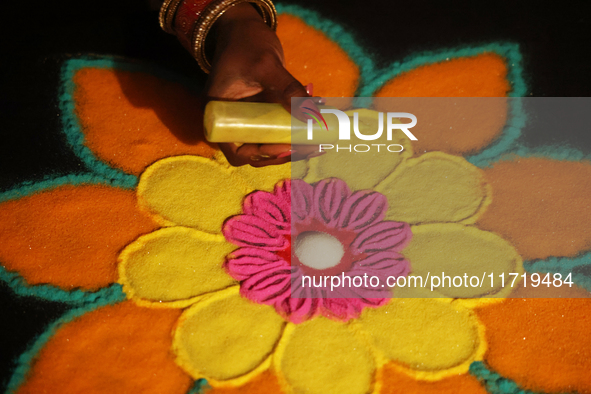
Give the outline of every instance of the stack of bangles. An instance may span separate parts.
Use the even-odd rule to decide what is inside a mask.
[[[271,29],[275,30],[277,23],[277,14],[273,3],[269,0],[164,0],[159,15],[160,26],[166,32],[177,36],[179,40],[183,45],[194,57],[203,71],[209,73],[211,69],[211,64],[205,54],[205,41],[208,34],[214,24],[225,11],[238,4],[247,2],[252,4],[261,15],[264,21]]]

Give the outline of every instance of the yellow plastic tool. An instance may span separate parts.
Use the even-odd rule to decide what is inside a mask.
[[[337,139],[338,122],[335,116],[328,116],[321,122],[309,121],[314,133],[314,140],[307,139],[309,125],[293,117],[279,104],[240,102],[212,101],[206,105],[204,117],[205,136],[208,141],[219,143],[229,142],[238,143],[262,143],[266,144],[281,143],[307,144],[330,143]],[[332,107],[318,106],[319,109]]]

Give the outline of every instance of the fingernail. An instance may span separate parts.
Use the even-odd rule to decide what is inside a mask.
[[[297,152],[294,150],[291,150],[284,152],[278,155],[277,158],[278,159],[286,157],[292,155],[290,154]]]
[[[307,118],[311,119],[313,118],[309,115],[305,113],[310,111],[311,110],[312,112],[319,113],[320,112],[315,104],[312,99],[307,99],[303,101],[303,102],[300,106],[300,110]]]
[[[313,96],[313,83],[309,83],[306,87],[306,92],[307,90],[308,95]]]

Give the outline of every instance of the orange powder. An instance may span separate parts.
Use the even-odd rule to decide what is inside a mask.
[[[465,154],[473,152],[489,144],[501,132],[506,120],[506,105],[504,100],[465,100],[456,108],[451,101],[440,101],[436,102],[427,100],[407,101],[413,105],[404,111],[414,113],[420,121],[413,130],[417,135],[418,140],[412,143],[417,154],[437,150],[452,154]],[[376,97],[506,97],[511,88],[507,80],[507,69],[504,58],[490,52],[472,57],[455,59],[435,64],[426,65],[402,74],[387,83],[377,92]],[[391,103],[386,102],[381,106],[378,100],[377,110],[388,111]],[[435,104],[443,106],[438,108]]]
[[[74,81],[77,87],[74,96],[77,114],[86,138],[85,143],[99,158],[127,172],[138,175],[150,164],[165,157],[178,155],[189,154],[211,157],[215,149],[204,141],[203,130],[203,100],[190,94],[184,87],[176,83],[169,82],[148,74],[106,69],[84,68],[75,74]]]
[[[486,53],[477,56],[453,59],[445,62],[422,66],[398,76],[379,90],[376,96],[381,97],[505,97],[510,90],[510,85],[506,79],[507,71],[505,61],[501,56],[491,53]]]
[[[591,299],[509,299],[502,303],[492,304],[477,311],[479,317],[486,327],[486,335],[489,346],[485,360],[494,371],[505,377],[513,380],[522,388],[538,392],[568,392],[591,393],[591,338],[589,332],[591,325]]]
[[[387,364],[384,369],[383,387],[379,394],[486,394],[487,392],[481,385],[476,378],[468,374],[461,375],[445,378],[439,381],[430,382],[428,381],[417,380],[395,370],[391,365]]]
[[[0,262],[10,271],[17,271],[31,284],[49,283],[67,290],[78,287],[92,291],[111,284],[117,280],[116,259],[121,249],[140,235],[150,232],[158,227],[153,221],[136,208],[135,192],[104,186],[87,186],[64,186],[17,200],[8,201],[0,205]]]
[[[357,89],[359,77],[359,69],[344,51],[340,47],[321,32],[307,25],[299,18],[289,15],[279,15],[277,34],[283,46],[287,70],[297,79],[304,84],[313,83],[315,96],[334,97],[352,97]],[[348,101],[338,102],[332,101],[328,104],[340,107],[348,106]]]
[[[591,194],[591,162],[565,162],[547,159],[523,158],[512,161],[499,162],[491,168],[484,170],[486,178],[493,188],[493,201],[478,222],[480,228],[497,233],[514,245],[525,260],[546,258],[550,256],[575,256],[580,252],[591,248],[591,206],[588,199]]]
[[[111,392],[116,393],[149,393],[185,394],[192,383],[192,379],[177,366],[170,351],[171,343],[171,331],[182,311],[175,309],[155,309],[141,308],[129,301],[115,305],[104,307],[78,318],[59,329],[42,350],[34,363],[26,381],[18,391],[19,394],[32,393],[83,393],[87,394]]]

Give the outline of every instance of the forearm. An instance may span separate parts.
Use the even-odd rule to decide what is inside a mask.
[[[161,25],[165,31],[176,35],[197,61],[200,67],[209,74],[205,93],[209,99],[228,100],[242,100],[280,103],[287,111],[291,110],[291,97],[309,97],[305,87],[285,69],[282,45],[274,31],[277,22],[275,9],[270,0],[186,0],[182,2],[178,0],[165,0],[160,15]],[[219,145],[231,164],[259,166],[285,163],[291,160],[301,160],[316,151],[308,146],[294,149],[288,144],[238,144],[226,143]],[[208,46],[206,51],[206,37]]]
[[[162,29],[167,32],[175,35],[181,43],[197,61],[200,67],[207,73],[211,70],[210,51],[206,51],[206,39],[208,44],[207,48],[217,47],[219,43],[215,39],[215,37],[227,37],[225,31],[234,31],[236,26],[250,24],[254,26],[266,24],[273,31],[276,26],[276,11],[270,0],[165,0],[162,5],[159,16]]]

